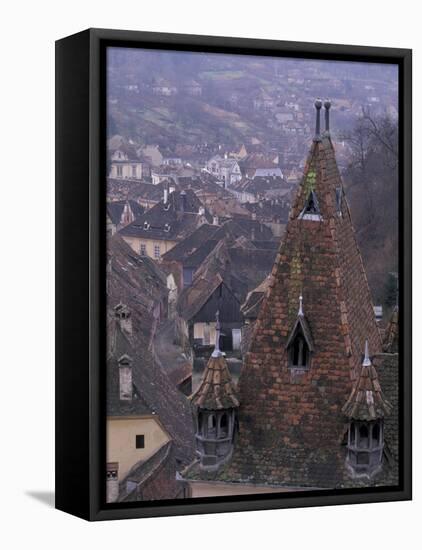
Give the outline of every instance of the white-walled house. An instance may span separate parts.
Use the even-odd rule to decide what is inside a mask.
[[[224,182],[224,186],[226,189],[242,178],[242,174],[238,163],[235,159],[231,158],[224,157],[224,158],[219,155],[216,155],[207,162],[206,169],[219,180]]]
[[[143,163],[138,159],[130,158],[126,152],[120,149],[115,150],[111,156],[110,177],[118,179],[142,179],[143,175]]]

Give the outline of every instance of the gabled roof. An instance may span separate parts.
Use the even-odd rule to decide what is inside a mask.
[[[174,444],[171,440],[161,446],[155,453],[144,461],[139,461],[132,469],[120,484],[119,496],[118,502],[128,502],[141,500],[156,500],[174,498],[180,498],[181,487],[177,477],[175,459]]]
[[[193,318],[201,309],[219,286],[222,284],[223,280],[219,273],[214,273],[207,277],[195,278],[192,285],[184,289],[179,298],[177,309],[182,318],[189,320]]]
[[[253,178],[245,177],[231,185],[230,189],[237,191],[255,194],[263,193],[269,190],[285,190],[289,192],[291,188],[283,178],[279,176],[264,176],[258,175]]]
[[[107,212],[111,219],[112,223],[116,225],[120,223],[124,208],[127,203],[136,219],[144,213],[144,208],[140,204],[135,201],[130,199],[131,200],[123,200],[107,202]]]
[[[221,355],[215,357],[211,354],[199,385],[190,398],[192,405],[201,409],[210,410],[219,410],[233,408],[237,408],[239,404],[237,393],[230,375],[225,357]]]
[[[244,303],[242,304],[241,309],[243,314],[246,319],[251,319],[255,320],[257,318],[261,304],[268,287],[270,280],[269,274],[258,286],[249,292]]]
[[[342,184],[332,141],[327,133],[313,141],[306,165],[272,271],[268,290],[263,300],[239,378],[239,433],[231,462],[224,474],[226,480],[272,483],[289,486],[340,487],[350,482],[346,469],[344,448],[341,444],[345,431],[345,420],[342,408],[350,396],[361,369],[361,353],[366,338],[375,354],[381,350],[381,342],[363,262],[359,251],[346,197],[342,202],[340,216],[336,206],[336,188]],[[313,358],[310,368],[298,373],[291,368],[287,346],[292,330],[298,324],[305,333],[312,333]],[[322,221],[299,219],[311,191],[317,195]],[[301,292],[304,298],[306,321],[297,318],[297,297]]]
[[[167,296],[166,277],[152,260],[137,255],[121,237],[117,232],[108,242],[107,297],[107,414],[111,416],[129,416],[157,414],[164,427],[175,442],[176,454],[183,462],[189,461],[193,454],[193,424],[188,401],[177,389],[154,359],[150,346],[155,324],[155,310],[160,301]],[[127,353],[132,359],[133,400],[121,402],[119,392],[119,360]],[[131,313],[132,329],[131,334],[124,332],[115,316],[114,307],[121,303],[128,307]]]
[[[392,407],[383,394],[378,378],[377,371],[370,360],[368,350],[368,342],[365,343],[365,355],[359,375],[348,399],[342,410],[345,415],[350,418],[356,420],[369,421],[379,419],[390,414]]]
[[[173,247],[170,251],[163,255],[163,259],[169,261],[179,261],[183,263],[188,257],[198,251],[199,248],[207,241],[211,239],[215,233],[219,230],[219,226],[204,223],[183,240]]]
[[[298,314],[294,325],[290,333],[286,343],[286,348],[289,348],[293,341],[299,329],[301,329],[302,332],[310,352],[314,352],[314,346],[313,342],[310,328],[308,323],[304,315]]]
[[[197,227],[203,223],[212,221],[212,217],[203,206],[193,191],[189,190],[183,192],[175,191],[169,194],[166,204],[163,199],[131,224],[121,230],[121,235],[143,238],[162,240],[180,240],[194,231]],[[204,214],[199,214],[202,207]]]
[[[164,188],[164,184],[160,183],[156,185],[140,180],[131,180],[107,178],[107,195],[110,197],[127,200],[125,198],[136,200],[134,201],[146,200],[152,202],[160,202],[163,198]]]

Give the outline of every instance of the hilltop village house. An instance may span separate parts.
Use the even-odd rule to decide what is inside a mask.
[[[129,152],[122,147],[112,153],[111,157],[110,172],[110,178],[135,179],[141,179],[143,176],[143,163],[134,155],[129,156]]]
[[[163,190],[163,199],[153,207],[148,210],[131,224],[123,228],[120,233],[126,242],[132,247],[134,251],[142,256],[148,256],[156,260],[160,260],[162,256],[199,226],[212,220],[211,216],[206,210],[193,191],[176,191],[169,193],[166,185]]]
[[[232,158],[228,158],[226,154],[223,158],[219,155],[215,155],[207,162],[206,169],[220,181],[225,189],[228,188],[237,181],[241,179],[242,175],[238,162]]]
[[[398,378],[397,332],[390,327],[387,331],[389,341],[382,342],[375,318],[368,284],[353,227],[329,132],[329,101],[325,102],[326,125],[324,133],[320,132],[320,113],[322,101],[315,102],[317,122],[315,134],[302,181],[293,204],[286,230],[270,276],[254,327],[248,352],[243,364],[237,389],[233,386],[224,356],[221,352],[218,325],[216,331],[215,349],[204,372],[202,383],[190,399],[195,420],[197,458],[182,473],[193,497],[202,496],[294,490],[392,485],[398,484],[397,440],[398,428],[397,420]]]

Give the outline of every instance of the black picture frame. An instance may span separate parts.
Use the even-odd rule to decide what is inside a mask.
[[[412,441],[411,345],[412,321],[411,237],[412,87],[412,51],[407,49],[339,45],[97,29],[89,29],[56,42],[56,508],[88,520],[101,520],[344,504],[406,500],[412,499]],[[125,504],[105,504],[104,491],[105,421],[105,376],[101,374],[105,353],[105,170],[105,50],[106,46],[115,46],[241,54],[397,64],[399,68],[400,207],[400,358],[400,486],[392,487],[319,491],[170,501],[141,502]]]

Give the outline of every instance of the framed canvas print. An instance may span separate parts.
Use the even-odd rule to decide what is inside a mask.
[[[56,507],[91,521],[95,520],[411,499],[411,50],[90,29],[56,42],[57,279],[56,434]]]

